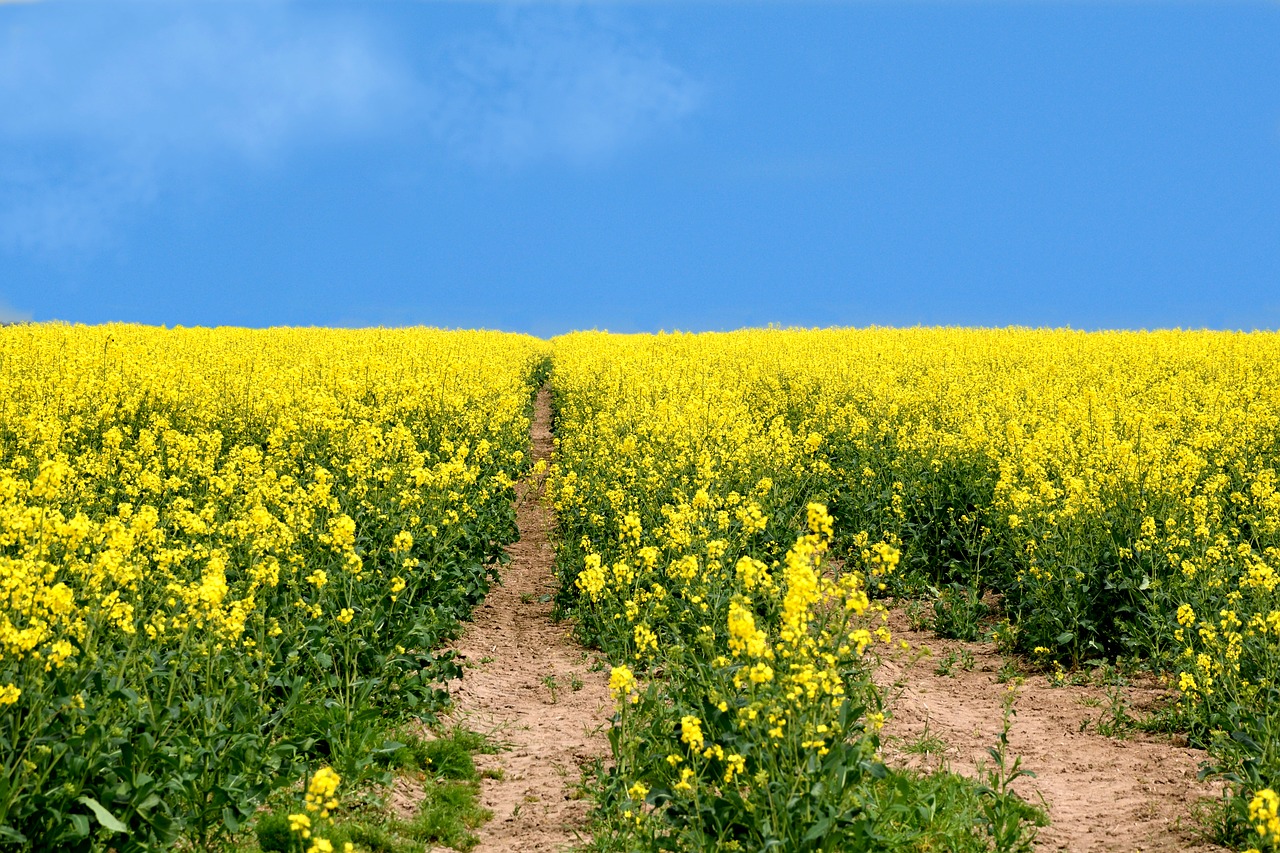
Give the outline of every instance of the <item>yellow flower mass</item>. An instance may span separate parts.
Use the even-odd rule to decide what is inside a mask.
[[[224,826],[224,815],[251,814],[265,792],[291,782],[298,766],[269,757],[286,748],[310,762],[311,741],[281,742],[305,703],[368,715],[371,701],[434,702],[420,674],[433,675],[430,647],[482,596],[514,524],[512,485],[527,460],[531,400],[550,346],[524,335],[426,330],[202,329],[26,324],[0,328],[0,721],[17,741],[0,751],[0,835],[38,839],[43,845],[76,844],[67,814],[85,813],[84,797],[127,815],[135,806],[159,818],[135,821],[139,849],[168,849],[195,826]],[[334,803],[329,776],[317,772],[309,802],[324,812]],[[150,774],[166,785],[151,791],[120,782],[124,767],[135,781]],[[71,753],[38,745],[73,736]],[[206,743],[218,752],[191,764]],[[180,766],[188,782],[165,781]],[[137,789],[137,804],[116,800]]]
[[[613,661],[619,772],[630,791],[664,792],[642,811],[627,796],[628,824],[693,850],[714,844],[687,816],[715,812],[747,844],[806,843],[799,815],[843,809],[838,793],[881,773],[878,736],[888,714],[869,675],[877,650],[891,641],[878,600],[926,587],[941,590],[935,610],[958,631],[965,595],[999,594],[999,643],[1048,669],[1117,657],[1145,662],[1177,683],[1182,716],[1225,771],[1246,779],[1251,844],[1276,846],[1280,683],[1280,335],[1195,332],[1099,333],[1030,330],[880,329],[637,336],[579,333],[546,342],[520,335],[423,330],[173,329],[26,324],[0,328],[0,718],[25,741],[0,755],[0,830],[49,838],[43,814],[83,813],[82,798],[115,803],[128,744],[156,734],[155,770],[192,759],[199,742],[245,743],[241,759],[211,760],[157,807],[172,819],[136,842],[163,847],[223,820],[223,792],[244,791],[225,814],[252,814],[264,791],[297,781],[264,756],[311,745],[286,742],[298,707],[347,702],[353,719],[381,700],[430,705],[431,650],[484,594],[514,529],[513,482],[529,469],[529,420],[534,389],[549,378],[555,402],[556,456],[545,472],[558,528],[559,603]],[[329,812],[338,782],[318,770],[304,812]],[[76,756],[26,749],[57,732],[78,732]],[[78,761],[78,781],[49,785],[49,773]]]
[[[1279,770],[1273,732],[1280,731],[1280,547],[1280,335],[939,329],[769,330],[715,334],[614,335],[582,332],[553,340],[558,450],[548,481],[560,528],[559,570],[581,632],[613,656],[662,673],[647,699],[618,719],[621,760],[669,770],[644,782],[705,799],[728,777],[788,778],[841,762],[872,761],[883,716],[867,674],[877,647],[892,642],[874,599],[933,586],[943,627],[964,617],[955,602],[994,591],[1002,604],[998,642],[1057,672],[1093,659],[1134,658],[1172,675],[1197,732],[1238,731],[1252,739],[1203,736],[1225,769],[1249,766],[1274,788]],[[743,769],[694,754],[675,765],[642,757],[675,755],[687,716],[699,719],[706,744],[743,757]],[[753,786],[742,816],[787,812]],[[674,818],[668,830],[691,850],[714,843]]]

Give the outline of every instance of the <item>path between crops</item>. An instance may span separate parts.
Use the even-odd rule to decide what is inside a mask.
[[[1019,780],[1014,789],[1034,803],[1039,793],[1047,801],[1052,824],[1041,830],[1037,849],[1095,853],[1121,851],[1152,853],[1223,850],[1198,840],[1189,812],[1195,799],[1217,796],[1219,787],[1195,779],[1205,752],[1175,744],[1171,738],[1128,731],[1122,740],[1097,733],[1097,720],[1106,718],[1112,704],[1105,688],[1091,685],[1051,687],[1045,675],[1032,675],[1019,689],[1010,741],[1011,750],[1036,777]],[[886,758],[892,763],[933,769],[943,761],[954,771],[971,777],[996,741],[1002,722],[1001,700],[1008,687],[995,677],[1003,662],[993,644],[945,640],[910,630],[901,612],[893,612],[890,623],[895,639],[906,639],[914,649],[888,655],[877,676],[895,716],[885,728]],[[1142,716],[1168,697],[1168,692],[1151,683],[1122,689],[1132,714]],[[920,742],[925,729],[946,745],[941,754],[924,757],[904,751],[907,745]],[[954,656],[950,676],[936,670]],[[971,655],[972,669],[965,671],[963,653]],[[920,658],[923,647],[932,653]]]
[[[517,521],[521,538],[507,548],[512,560],[502,573],[502,585],[492,588],[454,648],[465,658],[464,676],[452,684],[453,719],[475,731],[489,734],[507,748],[496,754],[476,756],[479,769],[501,777],[482,781],[482,805],[494,812],[494,819],[476,831],[481,840],[474,853],[493,851],[556,851],[578,840],[588,804],[574,795],[583,766],[610,753],[605,733],[612,710],[607,670],[590,671],[596,657],[570,638],[568,625],[551,621],[554,550],[547,536],[552,522],[551,510],[542,502],[542,483],[530,476],[518,483]],[[552,452],[549,391],[544,387],[537,396],[532,433],[533,460],[549,460]]]

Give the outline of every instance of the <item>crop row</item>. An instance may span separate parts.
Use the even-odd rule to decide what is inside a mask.
[[[837,482],[824,435],[784,411],[797,402],[778,381],[799,364],[787,349],[807,340],[799,335],[628,337],[581,334],[557,340],[552,375],[557,441],[551,488],[557,514],[560,605],[575,615],[579,631],[616,661],[610,679],[618,709],[610,734],[615,762],[597,778],[594,843],[600,850],[987,850],[992,838],[1002,850],[1023,849],[1031,841],[1039,814],[1006,790],[1013,770],[984,787],[948,774],[924,775],[891,769],[881,759],[880,734],[886,711],[871,676],[878,649],[893,641],[872,595],[899,571],[898,543],[860,531],[844,538],[858,549],[841,561],[831,557],[844,532],[829,511]]]
[[[692,850],[724,828],[681,784],[691,759],[683,717],[696,719],[704,745],[751,733],[754,754],[739,748],[750,784],[716,758],[693,768],[718,809],[737,808],[752,845],[780,836],[779,819],[764,819],[783,794],[810,822],[794,844],[833,844],[832,821],[857,820],[840,831],[869,837],[876,796],[849,784],[860,772],[876,777],[873,734],[880,711],[860,661],[869,626],[846,626],[844,643],[827,637],[826,617],[862,582],[869,597],[928,597],[938,632],[971,638],[984,630],[1033,667],[1074,667],[1122,657],[1151,669],[1177,688],[1181,698],[1169,721],[1210,749],[1216,771],[1231,783],[1222,834],[1240,845],[1280,844],[1273,794],[1280,780],[1280,529],[1280,336],[1262,333],[1090,333],[1034,330],[872,329],[646,336],[575,335],[555,341],[554,383],[560,447],[553,485],[561,533],[561,605],[577,614],[584,635],[652,677],[637,708],[625,703],[614,733],[620,773],[607,806],[637,816],[658,848],[679,836]],[[778,645],[799,635],[785,602],[809,575],[790,575],[799,548],[820,583],[803,633],[835,658],[826,676],[782,662]],[[756,706],[756,690],[808,695],[811,676],[833,683],[839,674],[847,717],[813,723],[806,705]],[[806,772],[838,764],[858,809],[830,793],[831,779],[807,792],[770,789],[786,771],[769,764],[786,743]],[[812,555],[805,507],[821,503],[834,519],[829,552],[842,558],[835,568]],[[823,724],[860,757],[828,758],[832,738],[813,734]],[[777,718],[757,732],[740,716],[755,711]]]
[[[533,338],[480,332],[184,329],[42,325],[8,327],[0,335],[0,841],[48,849],[165,849],[180,840],[205,847],[238,830],[269,793],[320,767],[354,782],[375,772],[390,721],[410,711],[427,715],[440,705],[439,683],[458,671],[449,655],[435,652],[488,589],[505,543],[515,537],[512,483],[527,464],[529,411],[548,348]]]

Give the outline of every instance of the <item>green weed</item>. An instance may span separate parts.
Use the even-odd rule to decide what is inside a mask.
[[[956,667],[967,672],[973,670],[976,664],[973,654],[967,649],[963,648],[949,652],[943,656],[935,668],[935,674],[942,676],[954,678]]]

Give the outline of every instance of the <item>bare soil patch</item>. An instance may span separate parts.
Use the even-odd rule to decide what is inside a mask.
[[[612,710],[607,670],[591,671],[595,656],[571,639],[568,625],[551,621],[554,551],[548,537],[553,515],[542,499],[542,483],[530,477],[517,484],[519,540],[507,548],[512,560],[502,573],[502,585],[493,588],[454,647],[465,659],[463,678],[450,685],[454,704],[451,719],[476,731],[487,733],[507,748],[496,754],[477,756],[477,766],[487,776],[482,783],[482,805],[494,812],[493,820],[479,829],[477,851],[554,851],[579,840],[588,806],[576,794],[582,768],[610,753],[605,733]],[[532,434],[534,460],[549,460],[552,450],[549,392],[544,387],[537,397]]]
[[[1043,795],[1052,823],[1040,833],[1038,849],[1074,851],[1143,851],[1147,853],[1223,850],[1199,840],[1189,811],[1196,799],[1218,796],[1219,787],[1196,779],[1199,766],[1207,757],[1205,752],[1176,744],[1173,738],[1128,730],[1119,738],[1097,733],[1097,721],[1107,719],[1112,702],[1105,687],[1093,685],[1052,686],[1045,675],[1031,675],[1019,688],[1009,750],[1037,777],[1021,779],[1014,787],[1033,804]],[[1002,700],[1009,686],[996,678],[1004,662],[993,644],[953,641],[910,630],[903,614],[894,611],[889,622],[895,639],[907,639],[912,649],[888,653],[876,677],[894,714],[884,730],[886,759],[896,765],[933,769],[943,763],[955,772],[972,777],[989,757],[985,750],[996,744],[1002,724]],[[1170,692],[1152,682],[1121,687],[1122,696],[1136,716],[1166,700]],[[926,729],[946,745],[936,754],[923,756],[907,749],[920,743]],[[952,654],[956,656],[948,675],[936,671]]]

